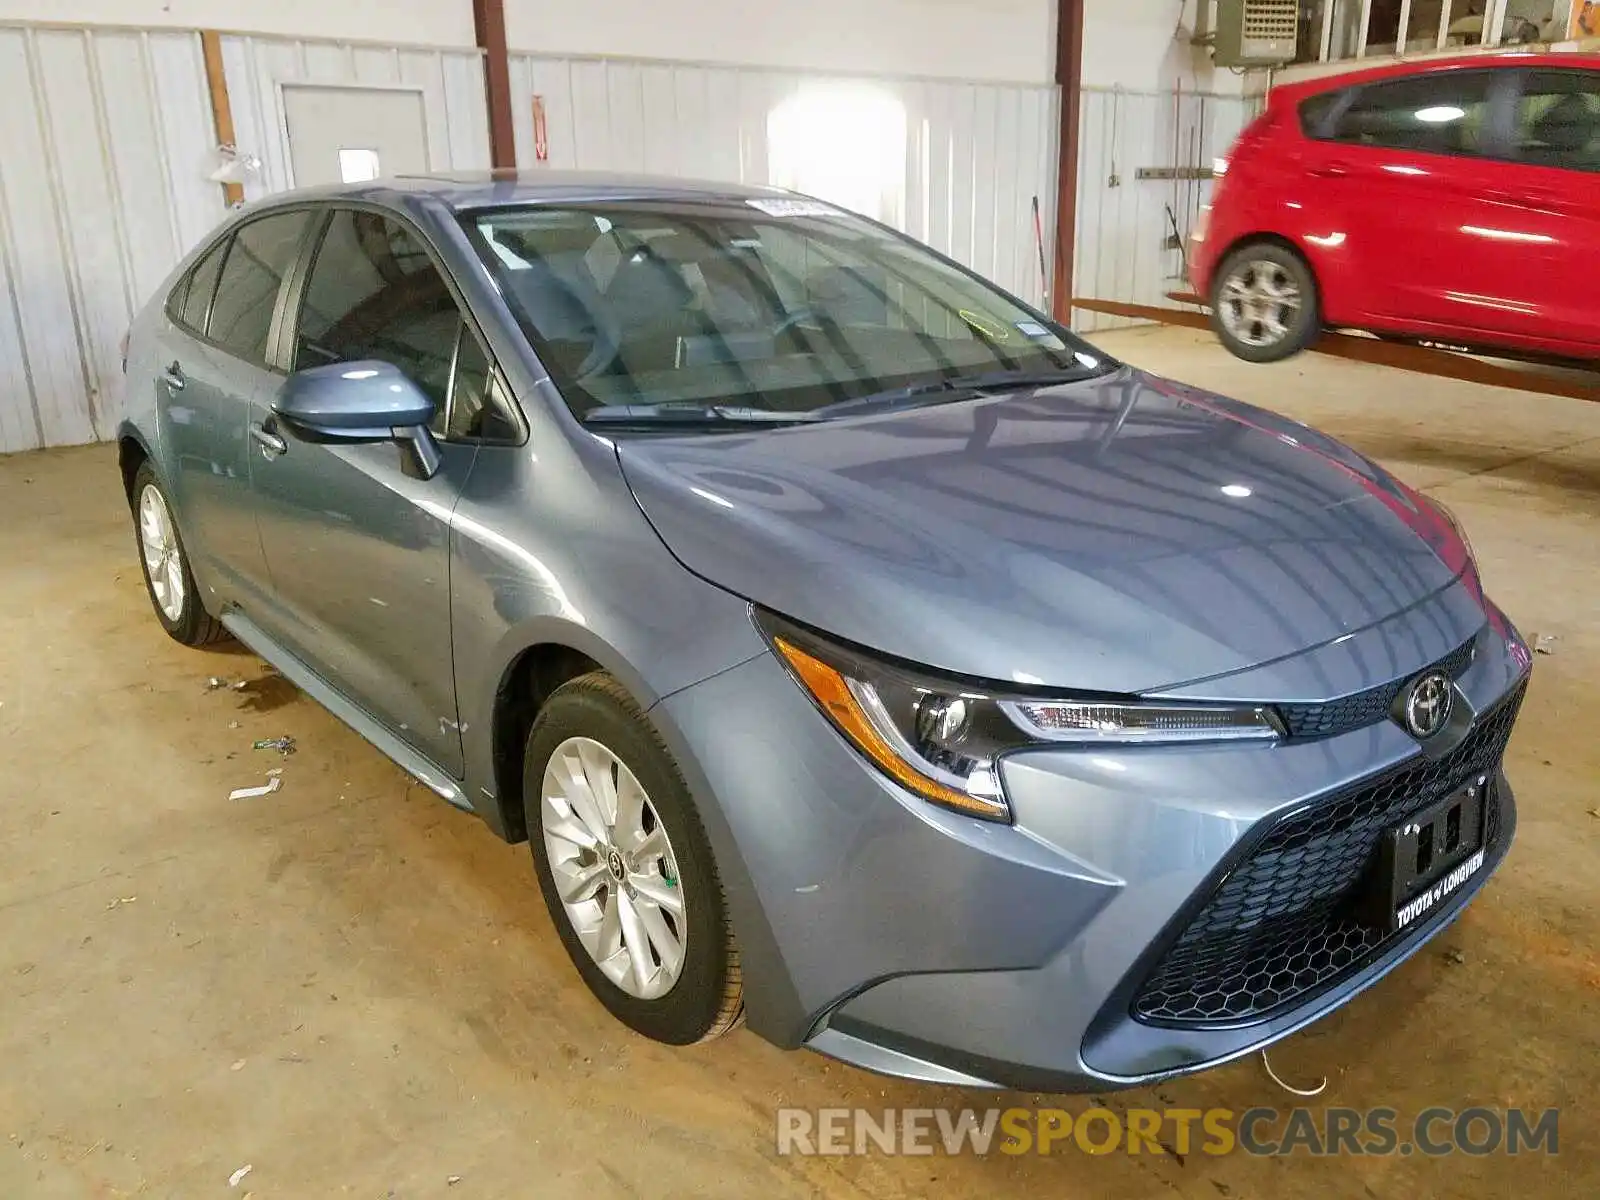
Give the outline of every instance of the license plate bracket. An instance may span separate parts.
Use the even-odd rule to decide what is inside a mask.
[[[1385,929],[1392,933],[1407,928],[1427,916],[1482,868],[1485,856],[1485,821],[1488,784],[1485,778],[1477,778],[1384,834],[1379,846],[1375,876],[1379,906],[1376,914]]]

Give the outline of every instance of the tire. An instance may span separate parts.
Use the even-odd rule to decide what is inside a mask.
[[[188,647],[203,647],[228,639],[226,628],[205,609],[169,500],[148,460],[138,468],[129,495],[138,557],[154,612],[169,636]]]
[[[1320,301],[1316,281],[1307,263],[1293,250],[1272,242],[1251,242],[1229,253],[1215,275],[1210,299],[1212,327],[1225,347],[1235,356],[1246,361],[1260,363],[1283,360],[1305,349],[1320,331]]]
[[[523,798],[529,841],[540,888],[561,940],[584,982],[612,1015],[636,1032],[665,1044],[684,1045],[711,1040],[737,1027],[743,1016],[743,990],[739,956],[710,847],[683,778],[658,734],[626,691],[610,675],[596,671],[566,683],[549,697],[530,730],[524,760]],[[642,791],[642,803],[630,806],[630,778]],[[672,934],[677,938],[679,967],[672,972]],[[598,804],[610,807],[598,820],[592,811],[598,791]],[[632,806],[642,815],[635,823],[626,816]],[[577,901],[570,910],[561,887]],[[596,845],[579,849],[585,837]]]

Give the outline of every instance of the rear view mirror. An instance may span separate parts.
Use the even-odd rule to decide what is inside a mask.
[[[435,403],[400,369],[381,360],[363,360],[309,368],[290,375],[271,408],[288,433],[308,442],[353,442],[399,441],[409,443],[419,475],[430,479],[440,467],[439,449],[428,426],[435,414]]]

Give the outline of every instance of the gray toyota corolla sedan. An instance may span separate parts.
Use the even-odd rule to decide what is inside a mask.
[[[152,602],[167,633],[191,646],[234,635],[425,784],[508,840],[526,840],[555,927],[584,982],[618,1019],[646,1036],[682,1045],[747,1024],[770,1041],[920,1080],[1058,1090],[1138,1083],[1211,1065],[1281,1038],[1373,984],[1455,917],[1508,851],[1515,808],[1500,766],[1532,662],[1510,621],[1483,594],[1469,547],[1450,513],[1350,449],[1295,422],[1121,365],[1016,298],[882,225],[779,190],[542,172],[530,177],[404,179],[284,195],[235,214],[176,271],[131,329],[120,461]]]

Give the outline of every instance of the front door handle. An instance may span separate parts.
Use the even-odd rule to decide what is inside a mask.
[[[288,448],[286,440],[279,435],[269,431],[258,423],[252,423],[249,429],[250,435],[258,444],[264,458],[271,459],[285,454]]]
[[[1315,177],[1330,178],[1341,178],[1346,177],[1351,173],[1348,165],[1340,162],[1334,162],[1311,168],[1309,173]]]
[[[173,391],[181,391],[186,385],[186,379],[178,361],[174,360],[170,366],[165,369],[162,375],[163,382]]]

